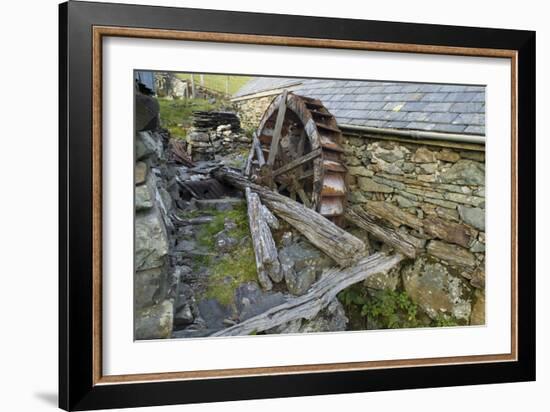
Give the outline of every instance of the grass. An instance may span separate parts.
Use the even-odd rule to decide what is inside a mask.
[[[160,107],[160,114],[161,124],[164,128],[168,129],[173,137],[185,139],[186,135],[186,131],[192,124],[192,112],[202,110],[213,110],[218,108],[218,104],[213,104],[206,100],[202,99],[169,99],[159,98],[158,100]]]
[[[204,86],[210,89],[224,93],[226,93],[226,81],[228,81],[228,94],[232,95],[238,91],[244,84],[248,82],[252,78],[249,76],[234,76],[220,75],[204,74]],[[181,79],[185,80],[189,80],[191,77],[191,73],[179,73],[175,75]],[[196,84],[200,85],[200,74],[194,74],[194,79]]]
[[[208,267],[209,271],[208,284],[203,298],[213,298],[225,305],[231,305],[233,301],[235,290],[242,283],[257,280],[256,266],[254,252],[250,238],[246,206],[242,205],[231,210],[223,212],[212,210],[205,212],[214,217],[213,221],[203,226],[197,235],[198,244],[210,251],[215,251],[215,235],[224,229],[225,218],[235,221],[236,227],[228,231],[228,235],[239,240],[239,245],[228,253],[223,255],[219,258],[208,256],[196,261],[196,266]]]

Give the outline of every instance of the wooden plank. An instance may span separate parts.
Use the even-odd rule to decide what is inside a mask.
[[[259,196],[246,187],[245,192],[247,201],[250,232],[254,251],[259,283],[266,290],[272,290],[272,282],[280,282],[283,278],[283,274],[279,260],[277,249],[266,219],[266,214],[260,201]]]
[[[366,248],[364,242],[336,225],[315,211],[289,198],[264,187],[253,183],[238,173],[227,168],[220,168],[212,172],[216,178],[243,190],[248,187],[259,195],[263,203],[274,213],[292,226],[308,239],[311,243],[330,257],[338,264],[343,267],[351,265],[366,253]]]
[[[261,145],[259,141],[256,133],[254,133],[253,136],[253,141],[252,143],[255,151],[259,166],[262,167],[265,163],[265,159]]]
[[[249,153],[244,171],[244,175],[247,177],[250,177],[253,157],[256,151],[254,143],[255,133],[254,134],[252,144]]]
[[[280,168],[272,172],[274,177],[275,177],[281,174],[287,173],[292,170],[318,157],[322,154],[322,148],[318,148],[303,156],[297,158],[291,161]]]
[[[214,333],[212,336],[239,336],[262,332],[298,319],[311,319],[334,300],[338,293],[354,284],[361,282],[376,274],[387,272],[396,266],[403,258],[401,254],[389,255],[380,252],[361,259],[355,266],[343,270],[335,268],[324,273],[320,280],[315,283],[305,295],[291,299],[284,303],[274,307],[261,314],[246,320],[238,324]]]
[[[273,165],[277,154],[279,149],[279,143],[285,115],[286,111],[286,103],[288,91],[285,89],[282,94],[278,109],[277,117],[270,149],[269,155],[267,160],[267,164],[271,166]]]
[[[416,258],[417,251],[416,246],[412,244],[398,231],[382,224],[376,221],[363,210],[358,207],[357,208],[347,209],[345,212],[345,217],[347,221],[366,231],[382,242],[387,244],[408,257],[413,259]]]

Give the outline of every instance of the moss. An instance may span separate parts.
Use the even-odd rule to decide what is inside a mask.
[[[256,281],[257,277],[254,253],[251,242],[247,242],[246,246],[240,246],[234,250],[229,254],[225,255],[211,266],[211,273],[208,280],[208,285],[205,292],[205,298],[214,298],[224,305],[230,305],[233,301],[235,290],[240,284],[251,281]]]
[[[215,235],[223,230],[226,219],[232,220],[235,224],[235,228],[228,231],[228,235],[237,239],[241,239],[249,235],[248,220],[246,206],[245,204],[234,207],[234,209],[227,211],[219,211],[210,209],[202,211],[202,214],[214,216],[212,222],[202,226],[202,227],[197,235],[197,239],[200,245],[211,251],[214,251],[215,241]]]
[[[159,98],[160,113],[161,125],[170,131],[170,133],[173,137],[185,139],[187,130],[192,124],[192,115],[193,111],[204,110],[215,110],[220,104],[212,104],[208,101],[203,99],[171,99]]]
[[[213,298],[225,305],[232,304],[235,290],[242,283],[257,280],[256,266],[254,252],[249,234],[249,229],[246,208],[245,204],[228,211],[205,210],[200,212],[213,216],[212,222],[202,226],[197,236],[198,243],[209,252],[215,251],[215,236],[224,229],[225,220],[229,219],[235,223],[235,227],[227,231],[228,236],[240,240],[239,245],[230,252],[219,257],[207,255],[195,260],[195,268],[202,267],[208,269],[209,275],[204,297]]]

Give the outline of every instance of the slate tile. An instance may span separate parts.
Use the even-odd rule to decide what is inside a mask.
[[[461,92],[459,93],[450,93],[445,97],[445,101],[448,102],[470,102],[474,96],[476,94],[472,92]]]
[[[462,133],[464,130],[466,126],[462,125],[446,124],[436,124],[436,125],[433,130],[434,131],[452,133]]]
[[[485,135],[485,127],[483,126],[474,126],[470,125],[465,128],[464,132],[467,133],[479,135]]]
[[[433,84],[419,84],[419,87],[418,92],[429,93],[433,93],[438,92],[440,91],[442,87],[441,85]]]
[[[405,106],[406,102],[400,101],[396,102],[391,102],[384,104],[383,102],[383,110],[392,110],[401,111],[401,109]]]
[[[385,127],[399,129],[405,129],[409,123],[410,122],[404,121],[388,121],[385,126]]]
[[[465,92],[466,90],[466,86],[462,85],[443,85],[440,90],[440,92],[449,92],[456,93]]]
[[[409,129],[418,130],[428,130],[428,131],[432,130],[436,127],[435,123],[416,122],[412,122],[407,125],[408,130]]]
[[[483,91],[484,92],[479,92],[474,95],[471,101],[474,102],[485,102],[485,92]]]
[[[427,122],[440,123],[451,123],[459,116],[455,113],[448,113],[450,112],[444,113],[433,112],[428,114]]]
[[[421,99],[420,101],[425,102],[443,102],[448,95],[450,93],[425,93]]]
[[[427,105],[429,103],[421,102],[406,102],[404,106],[402,107],[400,111],[423,111]]]
[[[405,118],[404,119],[411,122],[424,122],[428,121],[429,116],[430,112],[407,112],[407,114]]]
[[[481,103],[471,102],[469,103],[455,103],[451,106],[449,110],[450,112],[463,113],[484,113],[485,111],[484,107],[484,103]]]
[[[420,85],[418,84],[403,84],[401,91],[403,93],[415,93],[420,91]]]
[[[387,94],[390,93],[390,94],[397,93],[403,93],[402,89],[402,85],[398,84],[394,85],[388,86],[384,86],[383,93]]]
[[[473,113],[463,113],[458,115],[456,119],[451,123],[455,124],[476,125],[480,125],[480,126],[484,125],[485,121],[485,117],[483,114]]]
[[[429,112],[444,112],[449,111],[449,110],[452,105],[452,103],[445,103],[441,102],[437,103],[427,103],[423,110]]]
[[[386,121],[380,120],[367,120],[364,122],[364,126],[377,127],[384,127],[384,126],[386,123]]]

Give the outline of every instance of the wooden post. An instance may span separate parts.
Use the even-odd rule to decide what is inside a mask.
[[[286,102],[288,91],[285,89],[282,94],[280,102],[279,101],[278,112],[276,122],[272,138],[270,150],[267,162],[268,166],[272,166],[276,157],[278,151],[282,128],[286,111]]]
[[[195,99],[195,89],[194,74],[191,74],[191,98]]]

